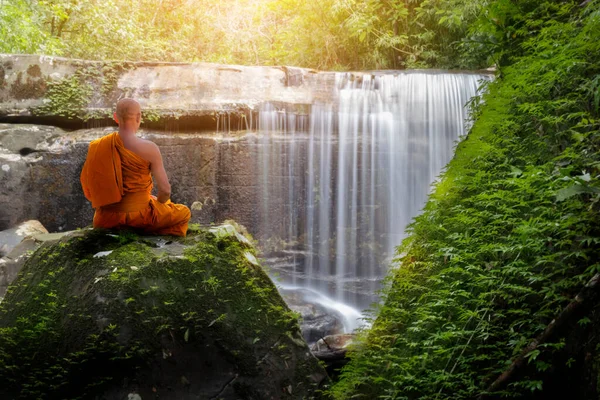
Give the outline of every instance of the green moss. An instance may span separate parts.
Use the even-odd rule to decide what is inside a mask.
[[[134,63],[126,62],[103,62],[101,68],[102,72],[100,81],[99,83],[102,100],[105,104],[113,104],[117,102],[120,97],[122,97],[123,93],[118,87],[118,81],[123,74],[136,68]]]
[[[60,80],[47,82],[47,92],[45,97],[47,101],[44,105],[32,109],[32,114],[40,116],[59,116],[71,119],[79,119],[85,121],[93,119],[103,119],[112,117],[112,108],[101,108],[93,107],[92,104],[114,104],[122,94],[117,86],[120,76],[125,72],[134,68],[133,63],[123,62],[104,62],[91,65],[80,65],[73,74]]]
[[[69,119],[80,118],[85,118],[86,110],[94,92],[94,88],[88,80],[87,71],[85,72],[80,68],[76,73],[69,77],[64,78],[61,80],[48,82],[48,89],[46,97],[47,103],[33,110],[34,115],[42,116],[46,115],[61,116]]]
[[[240,375],[255,376],[261,373],[260,359],[288,334],[300,335],[296,316],[288,309],[264,271],[246,259],[244,252],[254,252],[253,248],[233,235],[218,236],[199,227],[184,239],[176,239],[173,246],[186,245],[183,254],[175,250],[157,248],[152,240],[128,232],[115,234],[99,231],[78,231],[55,244],[42,246],[28,261],[0,307],[0,395],[18,398],[89,398],[111,382],[132,376],[172,347],[217,345],[223,358],[237,366]],[[303,361],[305,370],[320,368],[309,359]],[[290,357],[283,347],[278,357]],[[308,387],[305,376],[302,380],[305,392]],[[111,252],[102,257],[100,252]]]
[[[160,120],[160,115],[157,111],[150,109],[144,109],[142,113],[143,122],[156,122]]]

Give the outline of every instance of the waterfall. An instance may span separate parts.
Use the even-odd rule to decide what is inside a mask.
[[[257,235],[266,252],[275,251],[286,260],[283,268],[273,267],[281,271],[281,279],[289,284],[306,286],[357,308],[364,308],[377,299],[375,293],[397,246],[402,242],[406,226],[424,205],[432,183],[452,157],[455,144],[467,131],[468,110],[465,106],[477,92],[481,82],[490,78],[480,74],[410,71],[400,73],[336,74],[336,87],[332,104],[312,104],[308,113],[300,113],[266,103],[259,113],[258,148],[258,165],[261,175],[257,197],[259,226]]]

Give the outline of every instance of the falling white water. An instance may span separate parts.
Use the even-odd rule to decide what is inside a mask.
[[[280,258],[286,260],[286,267],[281,269],[284,281],[317,290],[354,307],[364,308],[377,299],[376,292],[395,249],[403,239],[406,226],[424,205],[431,185],[452,157],[455,143],[467,131],[468,101],[476,94],[481,81],[490,79],[483,75],[466,73],[406,72],[402,73],[352,74],[337,74],[335,100],[332,104],[312,104],[309,113],[299,114],[267,104],[259,114],[258,162],[261,173],[259,185],[260,222],[258,236],[266,250],[278,250]]]
[[[340,322],[342,323],[344,332],[351,332],[360,327],[369,326],[369,323],[365,322],[360,311],[343,303],[339,302],[320,293],[312,290],[301,287],[283,285],[279,288],[285,292],[295,292],[301,295],[303,302],[320,305],[332,315],[340,316]]]

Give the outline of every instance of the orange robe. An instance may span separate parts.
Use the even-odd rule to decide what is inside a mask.
[[[91,202],[95,212],[93,223],[94,228],[120,228],[129,227],[141,230],[143,233],[165,235],[185,236],[191,214],[189,209],[185,205],[175,204],[169,200],[165,203],[160,203],[151,193],[153,185],[151,176],[150,163],[131,151],[125,148],[118,132],[114,132],[90,143],[86,160],[82,170],[80,179],[85,196]]]

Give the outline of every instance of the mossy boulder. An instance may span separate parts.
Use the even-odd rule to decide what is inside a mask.
[[[297,316],[289,310],[269,278],[258,264],[251,243],[230,225],[225,228],[195,229],[186,238],[144,237],[126,232],[117,233],[87,229],[71,233],[54,242],[46,242],[30,257],[0,305],[0,399],[128,399],[260,399],[315,398],[319,383],[326,377],[323,369],[311,354],[299,331]]]

